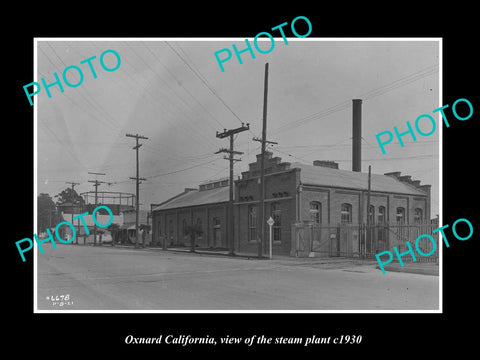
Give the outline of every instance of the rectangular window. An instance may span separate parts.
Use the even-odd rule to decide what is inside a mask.
[[[368,217],[369,224],[373,224],[375,220],[375,207],[372,205],[370,205],[369,208],[368,216],[369,218]]]
[[[342,224],[351,223],[352,221],[352,205],[347,203],[343,203],[341,206],[341,222]]]
[[[310,205],[310,218],[314,226],[319,226],[321,223],[321,204],[317,202],[311,202]]]
[[[416,223],[420,223],[423,219],[423,213],[421,208],[415,208],[414,213],[414,222]]]
[[[405,222],[405,208],[401,207],[397,207],[396,212],[396,218],[397,224],[404,224]]]
[[[271,214],[273,221],[274,219],[273,232],[273,241],[281,241],[281,212],[280,208],[278,204],[272,204],[271,207]]]
[[[378,210],[378,220],[377,220],[379,224],[381,224],[385,223],[385,210],[386,210],[384,206],[380,206]]]

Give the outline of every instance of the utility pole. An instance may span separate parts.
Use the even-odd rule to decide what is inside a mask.
[[[264,204],[264,197],[265,190],[264,183],[264,158],[266,149],[265,151],[264,149],[261,161],[261,167],[263,170],[261,170],[260,187],[261,209],[263,209],[263,214],[260,210],[261,216],[260,214],[261,219],[259,220],[263,221],[263,220],[266,216],[265,217]],[[266,144],[278,144],[278,142],[270,141],[267,140],[263,141],[257,137],[253,137],[252,140],[255,141],[264,143],[266,148]],[[263,236],[258,238],[261,240],[259,244],[258,256],[261,257],[262,255],[261,248],[262,250],[262,242],[261,242],[265,234],[264,233],[264,227],[263,230],[260,230],[263,235]],[[263,246],[264,250],[262,251],[266,252],[265,248],[267,243],[265,241]]]
[[[249,130],[249,125],[247,122],[246,126],[242,122],[242,126],[238,128],[229,130],[224,129],[224,131],[220,134],[217,130],[216,137],[219,138],[223,138],[230,137],[230,146],[229,150],[224,148],[219,149],[215,154],[222,153],[220,152],[228,153],[230,157],[225,157],[225,159],[228,159],[230,163],[229,190],[229,208],[228,231],[228,241],[230,250],[228,255],[235,256],[234,249],[234,206],[233,171],[233,167],[234,161],[242,161],[239,159],[234,159],[234,154],[240,155],[244,152],[234,151],[234,140],[233,135],[241,132]]]
[[[132,148],[137,151],[136,152],[136,177],[134,178],[130,178],[136,180],[136,224],[135,229],[136,233],[135,248],[138,248],[139,238],[138,224],[139,220],[139,188],[140,180],[147,180],[143,178],[139,178],[139,149],[142,144],[139,144],[139,139],[147,139],[149,138],[138,134],[134,135],[130,134],[126,134],[127,137],[132,137],[136,139],[136,146]]]
[[[80,184],[81,183],[71,182],[66,182],[66,184],[71,184],[71,187],[73,191],[75,186]],[[72,202],[72,208],[71,212],[72,210],[71,217],[71,224],[73,224],[74,223],[73,218],[73,200]],[[80,219],[77,219],[77,225],[79,220]],[[76,236],[77,242],[78,244],[78,239]],[[78,228],[77,226],[77,230],[78,232]],[[73,241],[72,244],[73,246]]]
[[[81,183],[71,182],[66,182],[66,184],[71,184],[72,191],[73,189],[74,191],[74,188],[75,186],[80,184]]]
[[[371,246],[371,239],[372,235],[370,217],[370,207],[371,187],[371,165],[369,165],[368,172],[368,181],[367,202],[367,217],[366,221],[367,227],[366,233],[367,237],[366,241],[370,241],[370,248]],[[364,249],[364,254],[366,254],[366,251],[367,245],[365,242]]]
[[[264,238],[265,236],[265,226],[264,222],[265,216],[264,200],[265,196],[265,186],[264,182],[265,162],[266,143],[267,143],[266,137],[267,119],[267,109],[268,87],[268,73],[269,65],[267,62],[265,65],[264,92],[263,115],[262,137],[261,142],[261,160],[260,183],[260,200],[259,223],[259,237],[258,257],[262,256],[263,252],[266,252],[266,242]]]
[[[97,205],[98,197],[97,192],[98,194],[98,186],[103,183],[105,183],[104,181],[92,180],[87,181],[93,183],[94,183],[95,191],[95,196],[94,200],[95,204],[95,208]],[[97,232],[96,230],[96,226],[95,223],[93,227],[94,233],[94,246],[96,246],[96,236]],[[107,175],[104,173],[98,173],[90,172],[87,174],[100,175]],[[93,220],[93,217],[92,218]]]

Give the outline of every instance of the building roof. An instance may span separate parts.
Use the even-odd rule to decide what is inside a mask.
[[[225,187],[221,187],[202,191],[196,190],[190,190],[181,195],[176,197],[170,201],[162,204],[152,209],[153,211],[160,210],[164,210],[183,207],[201,205],[217,203],[222,202],[227,202],[229,199],[229,186]]]
[[[300,175],[300,180],[302,184],[323,186],[354,189],[368,190],[368,173],[350,171],[297,163],[292,163],[290,168],[298,168],[301,170]],[[396,179],[390,176],[371,173],[371,191],[406,194],[426,196],[426,193],[412,185],[407,184]]]
[[[79,207],[81,206],[80,203],[76,203],[68,202],[68,201],[60,204],[56,204],[57,207],[71,207],[69,206]]]
[[[290,170],[294,168],[300,169],[300,180],[303,185],[311,185],[360,190],[368,190],[368,173],[348,171],[326,167],[296,163],[291,163]],[[228,202],[229,198],[229,186],[221,187],[203,190],[193,189],[187,189],[182,193],[165,202],[154,207],[152,211],[173,209],[194,206],[205,205],[224,202]],[[371,191],[380,192],[425,196],[426,192],[399,180],[394,177],[385,175],[371,173]]]
[[[219,178],[212,180],[206,180],[200,183],[200,185],[202,185],[218,182],[227,181],[229,180],[229,176],[226,177],[220,178]],[[234,173],[234,179],[236,175]]]
[[[137,210],[133,209],[131,210],[127,210],[122,212],[123,216],[123,224],[131,224],[131,223],[135,224],[136,220],[136,211]],[[147,224],[148,222],[149,211],[143,209],[139,209],[139,225],[142,224]]]

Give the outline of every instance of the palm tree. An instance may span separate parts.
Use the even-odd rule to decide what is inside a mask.
[[[202,228],[200,224],[196,223],[196,224],[186,226],[185,231],[186,234],[191,236],[190,237],[191,247],[191,252],[195,252],[195,240],[196,236],[199,236],[203,234],[203,232]]]
[[[142,246],[145,247],[145,241],[146,235],[150,230],[151,226],[146,224],[140,224],[139,229],[142,230]]]

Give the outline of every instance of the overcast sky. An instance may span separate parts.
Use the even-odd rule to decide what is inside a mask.
[[[65,86],[62,94],[56,85],[50,89],[52,97],[48,98],[44,88],[36,98],[38,112],[37,193],[47,192],[53,197],[68,186],[67,182],[79,182],[75,189],[80,193],[94,189],[89,180],[96,179],[87,172],[103,172],[108,175],[95,177],[113,184],[102,184],[98,190],[135,192],[135,181],[128,178],[135,175],[135,139],[126,137],[127,133],[144,135],[149,138],[140,149],[140,176],[148,179],[141,184],[140,202],[147,208],[207,180],[228,176],[228,161],[223,159],[224,154],[214,154],[220,147],[228,147],[228,139],[216,139],[216,132],[241,126],[241,122],[250,123],[250,131],[239,133],[235,140],[236,150],[243,151],[242,162],[235,162],[235,174],[245,171],[260,150],[260,143],[252,140],[254,136],[261,137],[265,63],[269,62],[269,80],[267,140],[279,142],[271,150],[285,161],[311,164],[316,159],[337,161],[342,169],[351,170],[352,98],[363,98],[362,119],[362,171],[367,172],[370,164],[374,173],[399,171],[432,186],[432,217],[439,213],[439,130],[429,137],[417,136],[417,143],[405,135],[406,146],[402,148],[397,140],[386,146],[386,155],[382,154],[374,135],[385,130],[393,131],[393,126],[406,130],[406,121],[413,123],[420,114],[429,114],[440,106],[439,99],[439,44],[437,40],[409,41],[326,41],[322,39],[290,39],[287,46],[281,38],[276,38],[274,49],[268,54],[255,53],[255,60],[247,53],[242,53],[243,65],[234,56],[224,64],[225,72],[221,72],[214,55],[215,51],[235,45],[242,50],[245,46],[244,39],[219,40],[192,41],[161,39],[157,41],[92,41],[38,40],[37,61],[37,82],[43,77],[48,84],[54,81],[54,71],[61,77],[66,66],[75,65],[83,69],[84,79],[80,86],[73,88]],[[107,72],[99,64],[100,53],[108,49],[115,50],[120,55],[121,64],[117,71]],[[87,65],[79,62],[95,55],[93,64],[98,78],[94,79]],[[117,61],[111,53],[105,56],[106,66],[113,67]],[[75,84],[79,78],[72,69],[68,74],[68,80]],[[421,128],[426,132],[431,130],[426,122]],[[268,49],[270,43],[262,43],[261,48]]]

